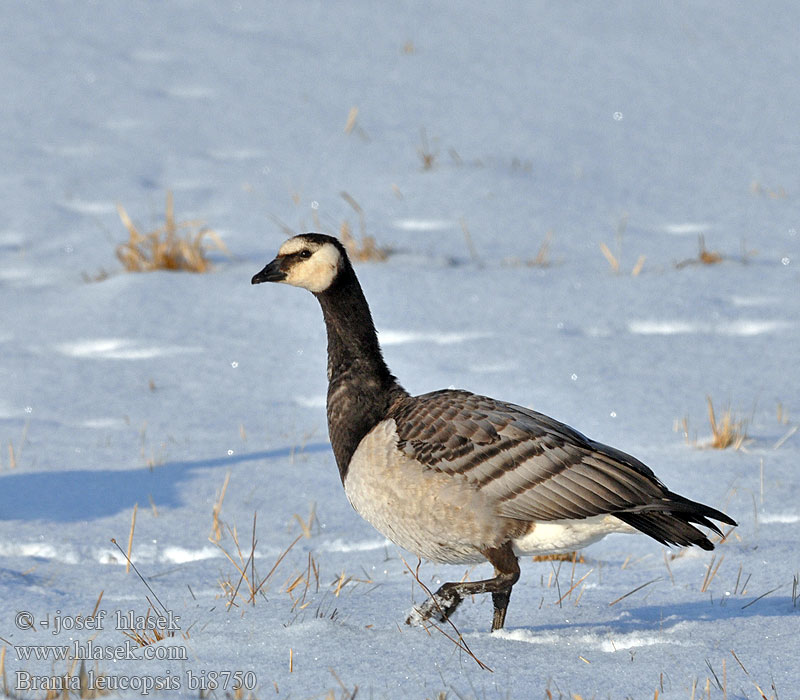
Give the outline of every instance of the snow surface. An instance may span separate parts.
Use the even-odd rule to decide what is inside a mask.
[[[253,672],[256,698],[358,697],[597,698],[707,697],[800,697],[797,657],[800,602],[792,601],[800,520],[800,362],[800,172],[799,7],[793,2],[563,3],[264,3],[179,0],[167,3],[4,3],[0,41],[2,212],[0,231],[0,634],[9,693],[23,671],[48,679],[67,671],[67,661],[23,659],[20,645],[125,644],[114,614],[144,615],[155,596],[180,619],[181,631],[148,649],[187,659],[98,660],[96,668],[135,697],[147,679],[172,678],[160,695],[198,697],[197,683],[215,672]],[[524,562],[503,633],[490,634],[491,601],[467,601],[453,621],[487,672],[436,629],[406,628],[401,621],[424,595],[396,550],[353,513],[342,492],[325,430],[325,333],[315,300],[307,293],[249,282],[292,229],[336,232],[344,219],[358,235],[360,218],[341,192],[359,203],[367,233],[395,250],[387,262],[357,265],[393,371],[415,393],[453,385],[534,407],[645,460],[671,488],[730,512],[741,524],[714,553],[668,551],[646,537],[613,536],[585,550],[585,564]],[[161,223],[166,190],[173,190],[178,219],[203,219],[223,237],[233,256],[216,255],[212,274],[123,274],[113,251],[127,236],[115,210],[119,201],[144,230]],[[220,545],[237,559],[232,527],[247,559],[256,512],[255,571],[262,580],[315,512],[310,531],[284,556],[252,604],[227,610],[222,584],[240,580],[236,568],[212,542],[213,511],[227,476]],[[687,416],[691,438],[707,441],[706,394],[750,420],[745,450],[693,448],[675,428]],[[102,591],[103,631],[47,629],[42,620],[91,613]],[[422,564],[419,577],[430,587],[465,575],[465,568]],[[131,557],[154,591],[149,593],[110,540],[126,548],[135,503],[138,508]],[[726,258],[717,265],[675,265],[698,255],[698,237]],[[548,267],[527,266],[552,230]],[[599,244],[617,255],[621,273],[613,275]],[[425,171],[419,152],[426,144],[435,162]],[[311,560],[319,571],[301,600]],[[646,256],[640,275],[629,274],[641,255]]]

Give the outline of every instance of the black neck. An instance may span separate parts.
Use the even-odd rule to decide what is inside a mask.
[[[362,438],[383,419],[394,401],[408,394],[398,383],[384,362],[368,305],[356,276],[348,262],[344,266],[331,287],[316,295],[321,305],[326,326],[328,342],[328,388],[327,407],[329,436],[343,483],[350,460]]]

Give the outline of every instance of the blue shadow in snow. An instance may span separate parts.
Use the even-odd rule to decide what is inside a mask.
[[[312,443],[299,450],[284,448],[238,454],[216,458],[167,462],[152,469],[146,467],[122,470],[71,470],[40,472],[13,471],[0,474],[0,520],[39,520],[55,522],[77,522],[112,516],[120,512],[129,510],[134,502],[147,503],[150,495],[159,506],[176,507],[182,505],[180,485],[191,479],[194,471],[209,468],[230,467],[244,462],[278,460],[296,454],[320,453],[331,450],[329,443]]]
[[[712,606],[708,599],[670,604],[631,606],[625,609],[626,614],[623,618],[552,624],[506,626],[506,631],[525,630],[535,634],[559,631],[572,632],[581,629],[600,635],[607,634],[612,640],[614,634],[651,633],[655,635],[669,631],[675,626],[687,621],[712,623],[723,620],[734,620],[755,617],[789,617],[794,611],[791,596],[769,595],[753,603],[763,590],[743,596],[728,597],[722,606],[717,599]],[[663,638],[665,643],[676,641],[675,637],[668,635]]]

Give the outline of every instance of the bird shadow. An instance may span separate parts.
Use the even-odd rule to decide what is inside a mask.
[[[757,594],[724,598],[711,604],[708,599],[670,604],[643,605],[626,609],[623,614],[611,619],[601,619],[563,623],[545,623],[538,625],[507,626],[505,631],[512,633],[521,631],[530,634],[531,640],[521,640],[535,642],[537,634],[544,635],[555,632],[564,632],[566,636],[582,629],[600,635],[653,633],[657,634],[668,632],[687,621],[699,621],[715,622],[727,620],[736,620],[753,617],[781,617],[796,611],[792,598],[788,596],[769,596],[759,599]]]
[[[108,517],[130,509],[132,502],[146,502],[151,496],[161,507],[178,507],[184,504],[182,485],[191,480],[200,469],[227,468],[246,462],[279,460],[296,454],[296,449],[287,447],[205,459],[170,461],[153,468],[101,470],[70,469],[36,472],[16,471],[0,475],[0,520],[38,520],[65,523],[85,521]],[[331,450],[328,442],[306,444],[302,453],[317,453]]]

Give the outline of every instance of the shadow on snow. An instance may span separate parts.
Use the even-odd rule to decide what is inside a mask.
[[[179,486],[192,478],[195,471],[208,468],[229,467],[245,462],[286,458],[293,454],[305,454],[331,451],[328,442],[307,444],[302,450],[283,448],[238,454],[216,458],[182,461],[170,461],[151,469],[146,467],[122,470],[79,470],[36,472],[6,472],[0,476],[0,520],[42,520],[58,522],[75,522],[107,517],[129,509],[134,501],[147,503],[149,495],[161,506],[178,507],[183,504]]]

